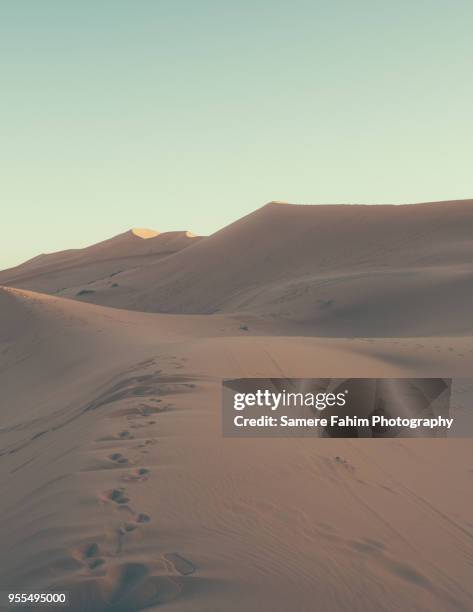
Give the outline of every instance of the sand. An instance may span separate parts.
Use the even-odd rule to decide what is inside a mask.
[[[191,611],[377,610],[469,610],[472,602],[471,574],[472,538],[471,442],[467,440],[355,440],[227,439],[220,434],[220,378],[242,376],[338,376],[443,375],[470,376],[473,352],[473,338],[371,339],[343,340],[274,335],[255,319],[247,332],[240,330],[239,319],[230,316],[166,315],[129,312],[12,289],[0,291],[0,381],[2,390],[1,475],[2,589],[66,588],[72,595],[75,610],[138,610],[146,607]]]
[[[0,283],[103,305],[149,312],[200,314],[236,312],[278,319],[280,324],[298,322],[306,335],[342,337],[365,336],[459,336],[473,334],[471,318],[473,303],[471,260],[473,245],[473,199],[402,206],[356,206],[352,205],[308,206],[271,203],[202,240],[189,237],[187,233],[179,232],[178,250],[139,257],[119,257],[129,250],[130,235],[123,235],[101,244],[99,251],[107,250],[107,261],[98,260],[97,247],[91,247],[82,254],[89,264],[58,269],[58,264],[47,274],[30,270],[0,272]],[[136,239],[141,248],[155,241],[162,241],[164,233],[150,240]],[[115,257],[109,259],[111,249]]]
[[[59,294],[70,298],[78,297],[82,299],[86,296],[92,297],[95,293],[118,289],[121,278],[131,270],[135,272],[152,263],[158,262],[165,257],[198,242],[202,238],[187,231],[165,232],[161,233],[154,230],[143,228],[135,228],[104,241],[81,249],[72,249],[60,252],[40,255],[18,266],[0,272],[0,284],[11,284],[12,286],[23,287],[51,294]],[[112,295],[117,291],[111,291]]]
[[[71,610],[130,612],[145,609],[185,612],[398,612],[455,612],[472,609],[473,508],[471,440],[224,438],[221,431],[221,379],[247,377],[349,377],[430,376],[472,378],[473,342],[471,275],[473,201],[405,206],[296,206],[272,203],[205,239],[195,238],[185,232],[161,234],[133,230],[92,247],[39,257],[0,274],[0,323],[0,483],[0,590],[66,589],[71,594]]]

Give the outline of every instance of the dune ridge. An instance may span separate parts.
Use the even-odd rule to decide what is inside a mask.
[[[81,249],[72,249],[49,254],[42,254],[18,266],[0,272],[0,284],[28,288],[46,293],[55,294],[59,293],[67,297],[77,297],[76,293],[88,285],[96,284],[95,289],[88,287],[90,296],[99,288],[103,290],[110,289],[112,285],[116,286],[117,280],[112,278],[131,270],[137,270],[151,263],[158,262],[163,258],[188,247],[202,238],[187,231],[158,232],[154,230],[135,228],[109,239]]]
[[[473,200],[464,200],[410,205],[301,205],[270,203],[202,240],[188,240],[189,247],[173,251],[154,261],[148,258],[147,265],[128,267],[119,279],[105,278],[99,269],[87,268],[87,278],[92,277],[92,288],[77,282],[82,276],[73,276],[67,271],[50,282],[38,275],[13,279],[0,273],[0,283],[53,293],[61,287],[60,295],[109,306],[141,311],[188,314],[237,313],[298,323],[305,334],[336,337],[371,336],[437,336],[470,334],[472,330],[470,313],[473,307],[471,260],[473,256]],[[163,239],[161,234],[142,243]]]
[[[160,232],[153,230],[145,228],[132,228],[131,230],[132,234],[136,236],[146,240],[147,239],[153,238],[159,235],[161,233]]]

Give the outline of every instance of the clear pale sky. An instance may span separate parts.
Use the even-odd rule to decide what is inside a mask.
[[[136,0],[18,0],[0,3],[1,146],[0,151],[0,269],[40,253],[90,244],[135,226],[162,230],[187,229],[208,234],[273,199],[302,203],[397,203],[473,197],[473,3],[469,0]]]

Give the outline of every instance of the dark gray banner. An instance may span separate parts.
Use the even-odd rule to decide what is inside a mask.
[[[338,437],[357,438],[361,437],[380,438],[409,437],[470,437],[473,432],[473,412],[471,408],[473,393],[473,381],[437,378],[372,379],[366,378],[336,379],[266,379],[235,379],[223,381],[223,435],[235,437]]]

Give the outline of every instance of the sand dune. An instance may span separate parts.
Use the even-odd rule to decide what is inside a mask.
[[[71,595],[71,611],[130,612],[145,609],[171,609],[181,612],[275,612],[323,610],[329,612],[455,612],[472,609],[471,562],[473,558],[471,448],[469,439],[406,440],[280,439],[223,438],[221,430],[221,379],[245,377],[331,377],[434,376],[471,377],[473,346],[471,273],[473,200],[409,206],[297,206],[272,203],[201,241],[184,232],[161,234],[137,229],[85,249],[40,256],[0,275],[0,309],[0,481],[3,494],[0,498],[0,590],[66,589]]]
[[[473,200],[402,206],[305,206],[271,203],[200,242],[191,241],[192,246],[161,258],[150,265],[130,269],[116,278],[104,278],[104,270],[87,268],[86,278],[96,280],[90,287],[85,286],[83,272],[63,275],[51,284],[50,277],[32,275],[15,279],[0,275],[0,282],[50,293],[58,290],[58,284],[69,288],[61,291],[61,295],[99,304],[142,311],[180,313],[238,312],[300,323],[302,333],[321,336],[421,336],[470,334],[473,303],[471,260],[473,256]]]
[[[144,310],[191,313],[228,312],[249,312],[303,322],[317,335],[347,336],[358,335],[440,335],[470,333],[473,302],[471,262],[473,254],[473,201],[464,201],[408,206],[301,206],[271,204],[213,235],[190,251],[179,253],[156,266],[129,277],[130,292],[117,297],[117,305]]]
[[[131,269],[136,270],[186,248],[202,238],[187,231],[166,232],[160,233],[150,229],[136,228],[104,241],[81,249],[72,249],[55,253],[40,255],[16,267],[0,272],[0,283],[37,290],[47,293],[64,295],[70,297],[92,296],[97,289],[105,292],[120,286],[117,276],[122,275]],[[85,292],[80,296],[75,295],[82,290]]]
[[[2,389],[1,464],[1,589],[68,588],[75,610],[108,610],[173,609],[181,612],[238,611],[251,612],[405,610],[446,612],[471,609],[473,598],[471,583],[472,536],[471,447],[469,440],[358,440],[224,439],[220,430],[220,378],[242,376],[314,376],[443,375],[470,376],[473,352],[473,338],[379,339],[352,340],[275,336],[268,323],[255,318],[247,332],[240,329],[240,319],[229,316],[168,315],[128,312],[17,290],[0,290],[0,384]]]

